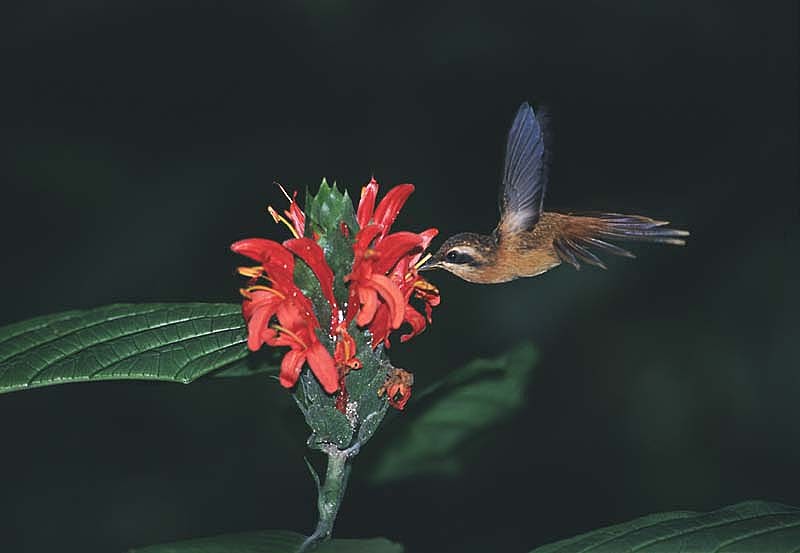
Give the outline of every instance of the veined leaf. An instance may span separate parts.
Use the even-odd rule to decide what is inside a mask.
[[[305,539],[302,535],[287,531],[259,531],[195,539],[167,544],[149,546],[130,550],[130,553],[294,553]],[[319,545],[313,552],[317,553],[403,553],[403,547],[384,538],[375,538],[371,539],[334,539]]]
[[[125,379],[154,380],[187,383],[218,369],[226,368],[248,374],[246,331],[239,305],[203,303],[160,303],[156,304],[118,304],[87,310],[79,310],[38,317],[0,328],[0,393],[42,386],[85,381]]]
[[[400,428],[391,434],[391,442],[382,446],[381,454],[371,475],[371,481],[380,483],[424,474],[455,475],[463,468],[456,452],[462,445],[474,440],[476,435],[509,415],[523,404],[525,388],[536,359],[536,352],[531,344],[524,343],[500,358],[490,360],[478,359],[455,371],[443,380],[415,398],[413,394],[408,410],[397,423]]]
[[[581,535],[537,548],[530,553],[671,553],[679,551],[683,553],[787,553],[800,551],[800,509],[779,504],[762,501],[748,501],[705,513],[682,511],[654,514],[616,525],[589,532]]]

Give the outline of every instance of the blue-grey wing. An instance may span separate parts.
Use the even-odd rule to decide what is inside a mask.
[[[506,149],[501,198],[501,216],[496,232],[500,237],[517,232],[529,230],[537,223],[541,214],[546,185],[545,149],[543,129],[534,111],[528,103],[523,103],[517,113],[509,132]]]

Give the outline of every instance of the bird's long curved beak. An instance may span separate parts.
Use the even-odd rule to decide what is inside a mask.
[[[416,267],[418,271],[426,271],[435,268],[436,263],[432,254],[428,253],[417,263]]]
[[[428,271],[437,268],[438,262],[433,259],[434,258],[429,258],[416,269],[419,271]]]

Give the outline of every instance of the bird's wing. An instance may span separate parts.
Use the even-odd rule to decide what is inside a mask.
[[[524,103],[520,106],[509,132],[505,155],[505,161],[500,203],[500,220],[495,231],[498,238],[522,231],[530,230],[538,221],[541,213],[546,184],[546,172],[544,135],[540,123],[529,103]]]

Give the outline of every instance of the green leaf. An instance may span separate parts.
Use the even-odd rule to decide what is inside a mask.
[[[800,550],[800,509],[766,501],[747,501],[706,513],[680,511],[649,515],[624,523],[600,529],[571,538],[537,548],[530,553],[671,553],[678,551],[685,553],[788,553]]]
[[[262,347],[258,352],[248,352],[247,356],[219,370],[212,372],[210,376],[216,378],[234,378],[247,377],[257,375],[277,375],[279,371],[282,358],[285,352],[283,349],[268,347]]]
[[[490,429],[499,421],[509,416],[524,403],[524,393],[536,359],[536,351],[530,343],[524,343],[502,357],[491,360],[476,360],[455,371],[442,381],[411,400],[399,423],[401,427],[393,433],[391,442],[384,445],[370,478],[375,484],[424,474],[455,476],[462,470],[462,462],[455,453],[463,446],[474,441],[480,432]]]
[[[118,304],[87,310],[72,311],[39,317],[0,328],[0,393],[55,384],[100,380],[135,379],[188,383],[217,369],[230,368],[242,372],[247,361],[246,330],[239,305],[203,303],[161,303],[157,304]]]
[[[195,539],[167,544],[149,546],[130,550],[130,553],[294,553],[303,542],[304,536],[290,531],[259,531]],[[319,545],[313,553],[403,553],[403,547],[384,538],[375,538],[371,539],[334,539]]]
[[[318,402],[311,405],[308,409],[305,414],[308,425],[313,429],[312,435],[309,439],[309,447],[318,448],[325,444],[333,444],[342,449],[346,448],[350,443],[353,434],[353,430],[347,417],[334,407],[324,405]]]

